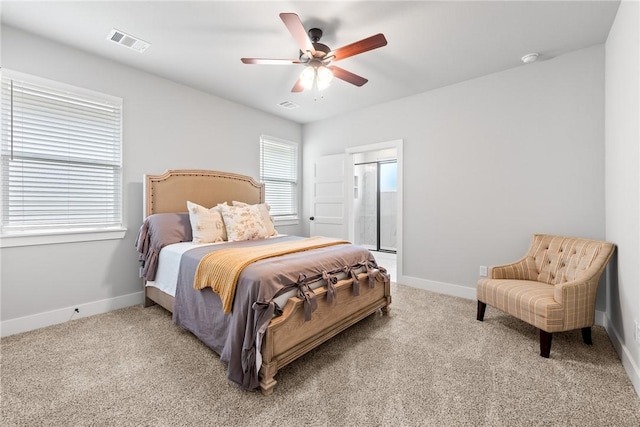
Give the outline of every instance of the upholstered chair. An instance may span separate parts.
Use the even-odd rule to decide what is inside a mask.
[[[590,328],[594,325],[596,297],[599,280],[615,248],[611,243],[588,239],[536,234],[533,238],[529,250],[523,258],[511,264],[490,267],[488,278],[478,280],[477,291],[477,320],[483,321],[487,304],[534,326],[540,329],[540,355],[547,358],[550,354],[552,333],[580,329],[585,344],[592,344]]]

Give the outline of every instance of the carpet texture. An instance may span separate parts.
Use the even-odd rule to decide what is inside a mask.
[[[372,315],[281,370],[276,377],[278,383],[272,396],[264,397],[258,392],[243,392],[226,380],[224,367],[218,356],[187,332],[173,325],[170,314],[157,306],[149,308],[132,307],[1,339],[1,398],[3,426],[202,426],[280,426],[319,425],[374,426],[378,425],[497,426],[564,425],[571,426],[640,426],[640,399],[635,392],[603,328],[593,327],[593,347],[583,344],[579,331],[554,334],[550,360],[538,356],[538,330],[488,306],[484,322],[475,321],[476,302],[393,284],[391,316]]]

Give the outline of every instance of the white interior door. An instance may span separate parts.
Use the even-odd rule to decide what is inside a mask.
[[[310,236],[319,235],[344,239],[348,239],[346,199],[346,184],[345,179],[347,154],[337,154],[320,157],[314,164],[314,171],[313,190],[310,223]]]

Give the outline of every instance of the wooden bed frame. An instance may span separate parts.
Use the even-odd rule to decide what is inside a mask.
[[[385,316],[389,313],[391,300],[389,280],[383,284],[377,283],[374,288],[369,288],[366,272],[357,276],[360,281],[360,296],[352,296],[352,278],[341,280],[335,285],[337,292],[337,303],[329,304],[326,299],[327,287],[322,286],[314,290],[318,305],[310,321],[305,321],[303,300],[297,297],[291,297],[283,309],[283,314],[271,320],[262,342],[262,365],[259,373],[261,390],[264,395],[271,394],[276,383],[275,376],[279,369],[301,356],[342,331],[380,309]],[[186,212],[186,200],[205,206],[213,206],[225,202],[230,203],[234,200],[254,204],[264,202],[264,185],[247,176],[230,173],[204,170],[169,170],[160,175],[146,175],[144,182],[144,217],[157,213]],[[145,286],[145,307],[156,303],[173,313],[173,297],[153,287]]]

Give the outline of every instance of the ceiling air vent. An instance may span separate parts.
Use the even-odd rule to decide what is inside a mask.
[[[278,104],[279,105],[284,108],[287,109],[294,109],[299,107],[300,106],[292,102],[285,100]]]
[[[151,44],[126,33],[121,31],[114,28],[110,32],[107,37],[107,39],[141,53],[145,51]]]

